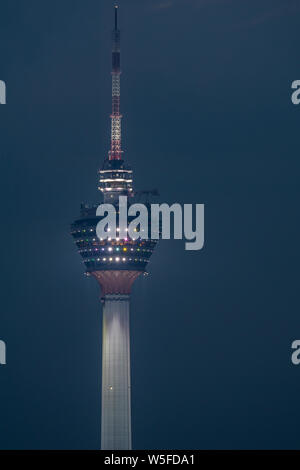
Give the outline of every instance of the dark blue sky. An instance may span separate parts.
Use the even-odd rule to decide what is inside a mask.
[[[182,241],[162,241],[153,256],[148,278],[135,283],[131,318],[132,354],[133,444],[137,449],[299,448],[300,405],[299,400],[300,369],[290,362],[292,340],[300,338],[299,293],[299,137],[300,107],[291,105],[291,81],[300,79],[299,50],[300,4],[295,0],[120,0],[120,21],[122,32],[122,106],[125,159],[134,167],[136,189],[159,187],[162,202],[205,203],[206,213],[205,249],[198,252],[186,252]],[[0,78],[7,83],[7,105],[0,107],[0,141],[2,230],[0,339],[7,341],[7,366],[0,368],[0,449],[94,449],[100,446],[101,307],[96,282],[84,278],[82,264],[69,233],[69,225],[79,214],[80,201],[98,202],[97,171],[109,149],[110,77],[110,32],[113,21],[112,0],[43,0],[2,0],[0,8]]]

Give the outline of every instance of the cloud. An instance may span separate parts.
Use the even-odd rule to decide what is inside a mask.
[[[153,8],[157,10],[168,9],[175,6],[190,5],[197,7],[210,6],[218,4],[223,4],[230,3],[237,0],[163,0],[165,1],[161,1],[153,7]]]
[[[159,9],[159,10],[163,9],[167,9],[173,6],[174,4],[174,2],[170,0],[168,1],[169,0],[162,2],[160,2],[157,6],[156,4],[155,9]]]
[[[244,3],[248,3],[252,5],[254,9],[254,13],[252,10],[252,18],[250,17],[242,23],[232,26],[235,28],[240,28],[255,27],[273,20],[277,18],[299,13],[300,8],[300,4],[299,0],[289,0],[280,4],[278,0],[273,7],[263,9],[263,5],[260,0],[244,0]],[[157,0],[157,3],[151,7],[156,10],[167,10],[176,7],[190,6],[196,8],[206,8],[218,6],[234,8],[236,6],[240,6],[241,0]],[[257,12],[262,9],[261,13]],[[255,16],[255,10],[257,11]]]
[[[276,18],[291,14],[299,10],[300,6],[300,5],[295,3],[293,4],[285,4],[272,9],[265,12],[261,15],[254,18],[251,22],[252,25],[257,25],[262,24],[274,18]]]

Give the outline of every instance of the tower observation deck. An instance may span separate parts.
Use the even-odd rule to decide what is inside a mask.
[[[96,279],[100,286],[103,312],[102,373],[102,406],[101,429],[101,448],[105,450],[128,450],[132,448],[131,433],[131,392],[130,369],[130,335],[129,312],[131,288],[135,280],[146,271],[147,266],[156,244],[157,240],[108,238],[104,240],[97,238],[96,227],[101,218],[96,215],[98,204],[91,207],[82,203],[80,217],[71,225],[71,232],[84,265],[86,274]],[[134,197],[133,184],[133,174],[131,168],[124,162],[121,140],[120,87],[120,31],[118,27],[118,7],[115,6],[115,23],[112,35],[112,103],[111,126],[111,143],[110,150],[99,172],[99,184],[98,189],[102,192],[104,203],[111,203],[118,213],[119,209],[118,204],[119,196],[127,196],[129,201],[133,201]]]

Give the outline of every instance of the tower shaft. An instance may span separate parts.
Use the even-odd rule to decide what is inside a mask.
[[[104,450],[129,450],[132,448],[131,439],[131,394],[130,371],[130,339],[129,316],[129,295],[107,295],[104,300],[103,307],[103,334],[102,357],[102,417],[101,448]]]
[[[110,271],[97,271],[92,273],[100,285],[102,293],[103,311],[102,368],[102,411],[101,434],[101,450],[131,450],[132,446],[131,437],[131,393],[130,370],[130,323],[129,318],[131,285],[142,272],[131,270],[112,270]]]

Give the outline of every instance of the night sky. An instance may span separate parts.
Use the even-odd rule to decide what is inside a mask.
[[[300,3],[296,0],[120,0],[120,24],[122,35],[121,107],[123,115],[123,146],[125,159],[134,169],[135,189],[159,188],[161,202],[205,203],[205,248],[199,252],[185,251],[183,241],[161,241],[149,264],[149,277],[138,280],[134,286],[131,311],[133,448],[138,449],[275,449],[300,448],[300,368],[291,364],[291,342],[300,338],[299,290],[299,178],[300,174],[299,145],[300,108],[291,104],[291,82],[300,78],[299,59]],[[100,202],[96,176],[110,145],[111,76],[111,31],[113,24],[113,2],[109,0],[2,0],[0,8],[0,78],[7,84],[7,106],[0,106],[1,218],[1,291],[0,338],[7,343],[7,365],[0,367],[0,449],[96,449],[100,447],[101,311],[96,281],[84,277],[82,263],[70,234],[70,225],[79,214],[80,202]]]

